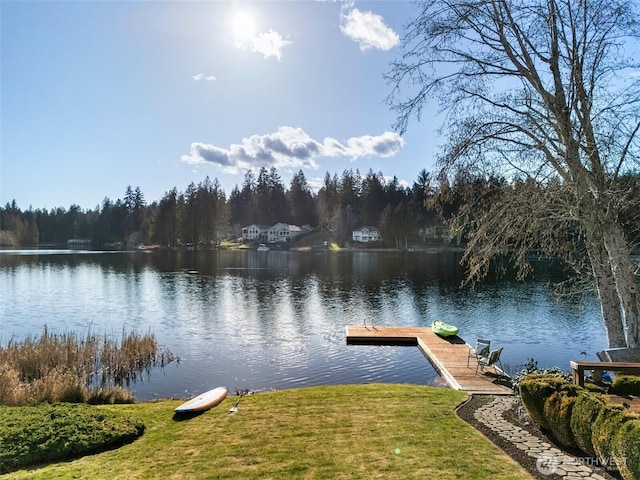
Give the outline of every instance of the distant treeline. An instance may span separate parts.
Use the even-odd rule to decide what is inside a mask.
[[[191,183],[183,192],[173,188],[160,199],[148,204],[139,188],[126,187],[124,198],[114,201],[105,197],[101,206],[86,211],[75,205],[65,208],[21,210],[14,201],[0,208],[0,245],[9,246],[64,245],[71,239],[87,239],[93,246],[128,247],[151,244],[172,248],[188,245],[200,248],[216,247],[221,240],[240,238],[242,227],[253,224],[272,225],[279,222],[309,226],[330,233],[334,241],[344,243],[350,241],[353,230],[366,226],[379,227],[387,246],[404,245],[407,238],[415,238],[464,210],[466,205],[490,202],[492,198],[518,186],[518,181],[508,181],[503,177],[472,175],[460,172],[451,181],[443,177],[435,177],[422,169],[411,187],[402,186],[396,178],[386,179],[381,172],[375,173],[371,170],[364,176],[357,171],[345,170],[341,176],[326,174],[323,184],[316,194],[312,190],[301,170],[293,176],[287,189],[275,167],[268,169],[262,167],[256,176],[251,170],[246,172],[242,186],[235,186],[228,198],[217,180],[206,179],[198,184]],[[638,237],[638,218],[633,214],[628,220],[629,234]]]
[[[415,232],[422,226],[439,221],[436,212],[425,207],[425,197],[430,177],[424,170],[411,188],[402,187],[397,179],[386,180],[381,173],[370,172],[364,177],[356,170],[344,171],[341,176],[326,174],[324,184],[315,195],[301,170],[294,175],[287,190],[275,167],[270,169],[261,168],[257,174],[247,170],[242,186],[235,186],[228,198],[217,180],[206,179],[198,184],[192,183],[183,191],[169,190],[161,199],[148,203],[139,187],[126,187],[124,198],[113,200],[107,198],[95,209],[84,210],[77,205],[63,208],[21,210],[14,200],[0,209],[0,245],[9,246],[62,245],[71,239],[89,240],[93,246],[128,247],[151,244],[172,248],[187,245],[206,247],[214,246],[222,240],[240,237],[242,227],[252,224],[271,225],[280,222],[309,226],[331,232],[336,241],[345,242],[350,239],[352,230],[368,225],[395,230],[390,238]]]

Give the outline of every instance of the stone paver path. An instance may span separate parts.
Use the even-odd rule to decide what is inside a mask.
[[[480,422],[495,432],[504,439],[512,443],[519,449],[524,451],[531,457],[535,458],[538,471],[544,476],[555,474],[567,480],[574,479],[582,479],[605,480],[603,476],[599,475],[596,470],[603,471],[600,466],[592,467],[590,463],[591,459],[587,457],[580,458],[569,455],[552,445],[539,439],[520,427],[504,419],[503,413],[515,404],[516,398],[512,396],[496,396],[494,400],[478,409],[474,413],[475,418]]]

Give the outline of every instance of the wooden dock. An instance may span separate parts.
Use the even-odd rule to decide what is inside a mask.
[[[469,345],[459,337],[442,338],[434,333],[430,327],[424,327],[346,326],[346,340],[348,345],[416,345],[434,368],[451,388],[466,391],[473,394],[512,395],[512,389],[505,385],[504,378],[494,372],[493,366],[476,372],[477,360],[468,358]]]

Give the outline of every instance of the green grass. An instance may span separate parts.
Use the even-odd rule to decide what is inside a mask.
[[[224,249],[235,248],[248,248],[248,246],[247,246],[240,241],[234,240],[232,241],[224,240],[220,242],[219,247]]]
[[[365,478],[402,479],[411,478],[468,479],[522,479],[531,477],[483,436],[456,416],[454,408],[466,398],[466,393],[453,390],[411,385],[374,384],[370,385],[317,387],[242,397],[237,414],[228,411],[238,397],[228,397],[221,405],[201,415],[180,421],[173,418],[173,409],[182,402],[169,400],[129,405],[101,406],[106,411],[113,411],[141,419],[146,427],[144,435],[134,442],[117,449],[63,463],[10,473],[6,478],[55,479],[87,478],[96,479],[117,479],[170,478],[177,479],[210,478],[248,479],[311,478],[342,479]]]

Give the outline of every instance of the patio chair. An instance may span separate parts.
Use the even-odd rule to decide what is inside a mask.
[[[469,348],[467,363],[467,367],[469,368],[470,358],[475,358],[476,360],[480,357],[488,357],[490,350],[490,340],[478,339],[476,343],[475,348]]]
[[[502,352],[503,348],[491,351],[488,356],[484,357],[478,357],[477,359],[476,374],[479,368],[484,371],[484,367],[493,367],[497,375],[498,374],[503,375],[504,370],[501,364],[500,360],[500,356]],[[500,365],[500,371],[499,373],[496,364]]]

